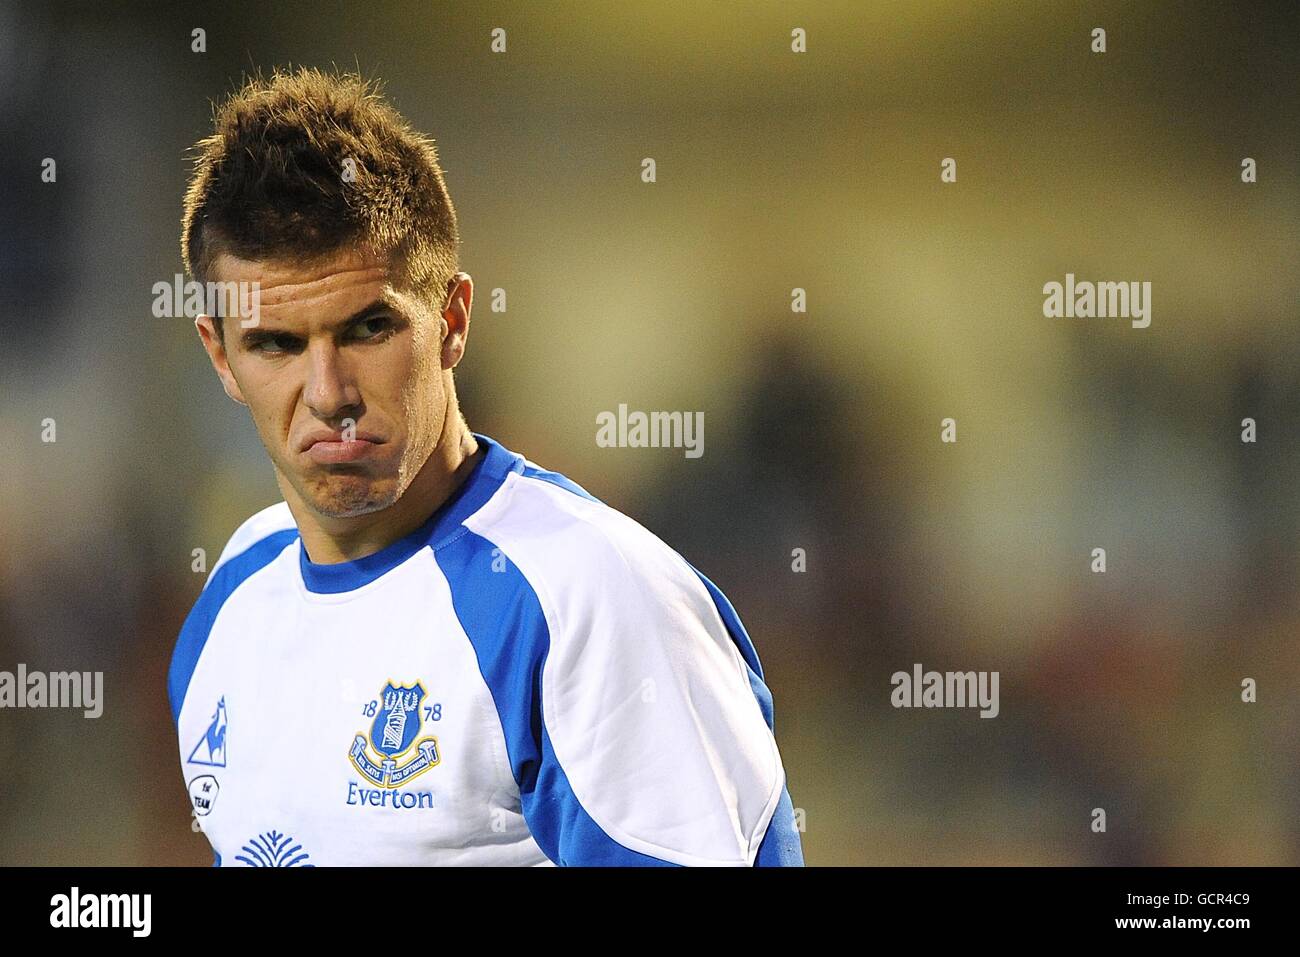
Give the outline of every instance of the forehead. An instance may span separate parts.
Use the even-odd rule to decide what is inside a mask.
[[[263,318],[287,320],[315,315],[324,320],[332,319],[382,298],[400,306],[406,297],[399,295],[392,285],[393,273],[388,263],[368,252],[348,247],[326,258],[304,263],[290,259],[248,260],[223,252],[216,256],[211,264],[209,279],[216,282],[256,283]]]

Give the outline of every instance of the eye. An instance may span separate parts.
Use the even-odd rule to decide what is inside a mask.
[[[390,316],[380,315],[364,319],[352,325],[348,330],[346,338],[351,340],[362,341],[373,340],[381,338],[393,328],[393,321]]]
[[[296,351],[299,342],[295,337],[286,335],[272,335],[257,340],[252,346],[253,350],[266,354],[277,355]]]

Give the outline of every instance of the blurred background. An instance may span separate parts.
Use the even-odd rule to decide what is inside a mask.
[[[179,220],[190,146],[210,129],[211,106],[254,67],[335,65],[381,78],[398,110],[436,139],[464,238],[461,266],[475,278],[474,330],[456,381],[469,425],[571,479],[656,532],[728,593],[757,646],[775,702],[776,730],[809,864],[1300,864],[1300,427],[1298,26],[1295,3],[898,1],[864,3],[225,3],[215,7],[0,4],[0,670],[103,670],[105,713],[0,710],[0,864],[210,864],[211,850],[191,820],[164,680],[176,634],[205,577],[190,570],[195,547],[214,559],[242,519],[281,498],[251,422],[221,391],[189,320],[154,318],[152,285],[180,273]],[[891,674],[928,669],[999,671],[1001,713],[891,708]],[[629,409],[703,411],[705,454],[596,446],[596,414]],[[1152,320],[1045,318],[1042,286],[1078,279],[1152,282]],[[507,54],[489,51],[492,28],[507,29]],[[1241,183],[1242,158],[1258,161],[1258,183]],[[942,158],[957,159],[957,183],[940,182]],[[1107,52],[1090,52],[1092,28],[1107,29]],[[57,183],[40,182],[43,158],[57,159]],[[957,420],[958,442],[939,442],[945,417]],[[806,29],[808,53],[791,53],[793,28]],[[642,158],[656,159],[657,183],[640,181]],[[792,289],[807,290],[807,313],[791,313]],[[1242,418],[1258,422],[1258,442],[1241,442]],[[1240,701],[1245,677],[1258,681],[1258,703]],[[1106,548],[1107,573],[1090,571],[1094,547]],[[492,289],[507,290],[508,311],[490,311]],[[1089,829],[1096,807],[1107,810],[1107,833]],[[206,30],[206,53],[191,52],[192,29]],[[57,442],[41,442],[43,419],[57,421]]]

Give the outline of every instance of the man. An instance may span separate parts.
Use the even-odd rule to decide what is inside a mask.
[[[302,70],[251,80],[216,111],[214,134],[202,140],[184,209],[182,252],[198,282],[245,283],[258,290],[255,316],[199,316],[197,332],[229,397],[247,406],[285,498],[240,525],[222,552],[181,632],[167,680],[184,771],[198,820],[220,864],[681,865],[802,865],[802,850],[773,728],[772,702],[753,646],[730,603],[715,586],[654,535],[570,481],[469,430],[459,412],[452,374],[466,347],[474,286],[457,267],[457,223],[434,148],[359,78]]]

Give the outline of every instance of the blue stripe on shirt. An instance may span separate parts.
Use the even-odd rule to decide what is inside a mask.
[[[243,552],[221,565],[206,585],[182,626],[169,668],[167,689],[174,721],[178,722],[186,693],[199,658],[219,612],[230,595],[246,580],[268,564],[299,536],[296,528],[278,531],[260,540]]]
[[[542,719],[541,677],[549,647],[549,632],[538,598],[524,576],[493,543],[467,529],[464,535],[435,550],[434,555],[451,588],[454,610],[475,651],[481,673],[493,698],[505,737],[511,771],[519,787],[523,814],[535,841],[551,861],[561,866],[675,866],[668,862],[628,849],[607,835],[582,807],[556,757]]]

